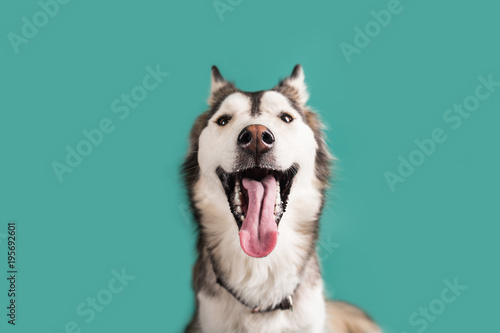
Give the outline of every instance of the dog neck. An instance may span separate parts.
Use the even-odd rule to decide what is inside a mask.
[[[216,249],[205,246],[206,240],[201,231],[201,241],[203,249],[200,254],[199,263],[203,269],[197,270],[195,279],[201,282],[198,289],[210,290],[209,294],[220,295],[227,294],[249,309],[254,313],[270,312],[278,310],[293,310],[293,303],[296,291],[300,287],[302,279],[307,276],[311,281],[311,277],[320,279],[319,267],[313,245],[306,250],[299,246],[289,247],[278,247],[275,253],[266,258],[257,259],[248,257],[238,246],[233,246],[234,242],[226,242],[222,239],[218,240]],[[299,241],[297,235],[292,235],[288,241],[282,243],[296,245],[292,240]],[[305,237],[312,237],[307,243],[316,244],[313,235],[301,235]],[[283,229],[282,236],[287,238],[287,232]],[[307,240],[300,238],[301,243]]]
[[[278,310],[289,310],[293,311],[293,295],[289,295],[282,300],[278,305],[267,307],[262,306],[254,307],[248,304],[245,300],[238,296],[238,294],[234,291],[218,276],[216,282],[222,287],[237,300],[242,304],[247,307],[252,309],[252,313],[257,313],[270,312]]]
[[[225,196],[216,196],[207,192],[209,188],[202,180],[199,184],[199,197],[195,198],[200,214],[199,242],[198,246],[199,256],[194,275],[196,290],[220,299],[231,299],[253,310],[257,309],[261,312],[283,309],[291,309],[297,291],[305,287],[302,281],[305,277],[309,283],[321,279],[317,257],[315,251],[318,226],[317,218],[320,207],[312,204],[306,205],[301,204],[308,201],[301,197],[296,198],[293,192],[290,197],[290,206],[280,223],[278,244],[271,254],[263,258],[252,258],[242,251],[238,239],[238,230],[233,217],[228,210]],[[296,195],[303,193],[308,198],[312,198],[311,191],[304,190]],[[300,184],[303,189],[308,187]]]

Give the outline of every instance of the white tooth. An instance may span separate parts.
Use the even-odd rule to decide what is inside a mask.
[[[281,203],[281,199],[279,193],[278,193],[276,197],[275,204],[278,205]]]
[[[242,209],[241,206],[236,206],[236,210],[238,214],[239,212],[241,214],[242,213]]]
[[[234,200],[236,205],[241,205],[241,199],[242,195],[240,186],[239,181],[238,179],[235,184],[235,188],[234,191],[235,195],[234,196]]]
[[[244,221],[245,218],[242,214],[240,217],[241,221]]]
[[[274,214],[277,214],[278,212],[278,207],[279,206],[275,205],[274,210]]]

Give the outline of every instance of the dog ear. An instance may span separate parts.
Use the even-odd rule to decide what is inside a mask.
[[[217,94],[218,95],[220,95],[221,91],[221,89],[225,87],[229,87],[233,86],[232,84],[224,79],[219,70],[216,66],[212,66],[211,71],[211,87],[210,96],[208,100],[208,104],[211,105],[216,101],[218,100]]]
[[[305,77],[304,72],[301,65],[297,64],[294,68],[290,76],[281,81],[274,89],[283,93],[289,97],[297,101],[301,106],[305,106],[309,98],[309,94],[305,82]]]
[[[212,94],[228,83],[222,76],[218,68],[214,65],[211,69],[211,92]]]

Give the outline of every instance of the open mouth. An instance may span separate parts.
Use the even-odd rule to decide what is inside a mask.
[[[244,252],[250,256],[258,258],[264,257],[270,254],[276,246],[278,234],[278,226],[285,211],[294,177],[298,171],[298,165],[294,164],[288,169],[283,171],[263,168],[253,168],[231,173],[224,171],[221,167],[217,167],[217,174],[226,193],[231,210],[239,229],[240,244]]]

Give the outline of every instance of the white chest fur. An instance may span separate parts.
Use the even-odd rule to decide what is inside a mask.
[[[327,332],[325,326],[326,311],[322,284],[318,283],[314,288],[306,290],[304,289],[299,289],[295,296],[296,301],[293,311],[289,310],[278,310],[267,313],[252,313],[250,309],[241,304],[228,293],[223,294],[223,296],[214,298],[201,292],[197,294],[199,305],[199,319],[203,333],[316,333],[323,333]]]

